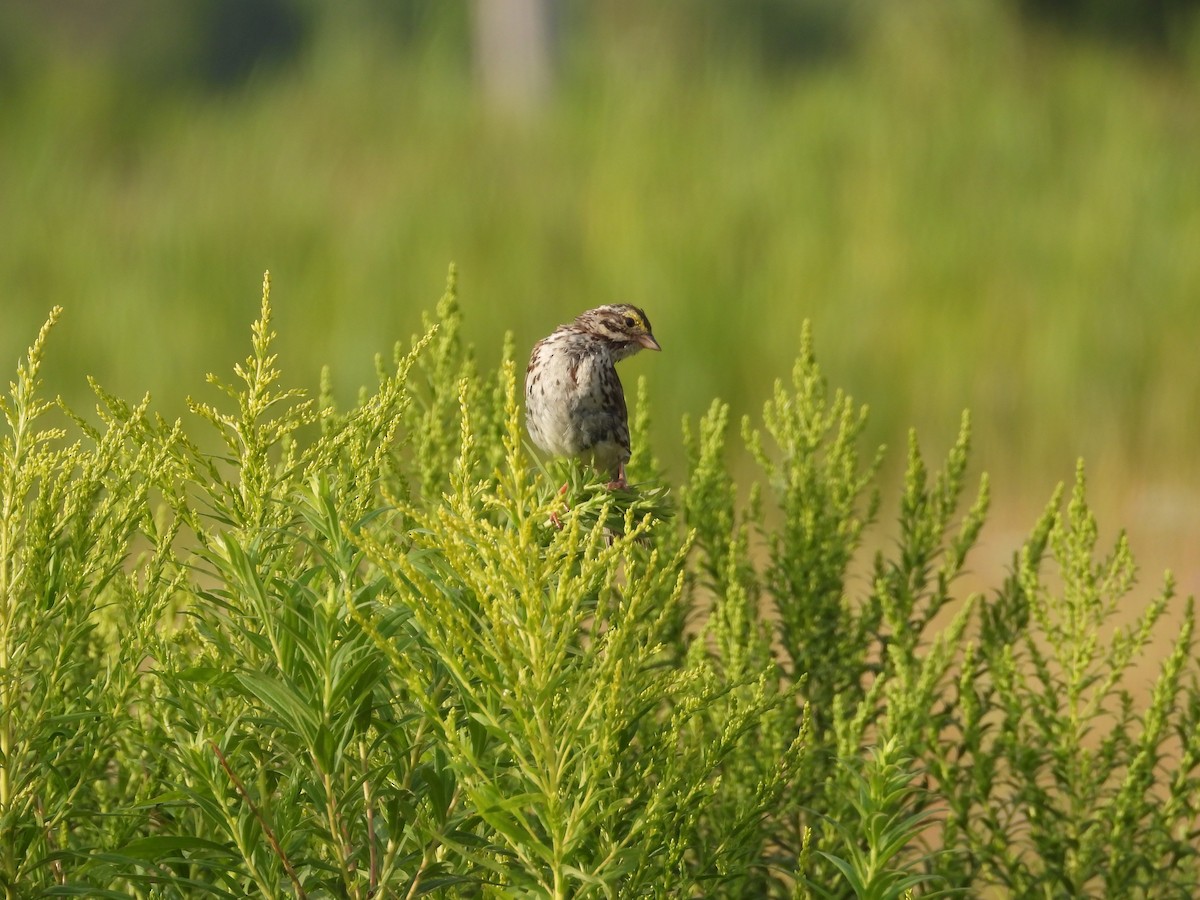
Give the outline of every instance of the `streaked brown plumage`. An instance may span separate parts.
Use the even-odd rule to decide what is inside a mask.
[[[533,348],[526,376],[526,424],[532,440],[540,449],[555,455],[582,458],[612,479],[612,488],[625,486],[625,466],[631,455],[627,408],[622,386],[614,364],[642,349],[660,350],[645,313],[634,305],[605,305],[582,313],[573,322],[562,325]]]

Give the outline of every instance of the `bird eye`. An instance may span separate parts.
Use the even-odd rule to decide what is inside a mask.
[[[625,323],[628,328],[632,328],[635,327],[636,323],[635,319],[630,316],[625,316]]]

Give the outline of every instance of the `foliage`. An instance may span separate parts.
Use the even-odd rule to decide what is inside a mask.
[[[920,863],[936,864],[936,853],[910,859],[905,852],[916,836],[922,833],[936,811],[920,803],[922,790],[913,784],[916,775],[905,766],[908,761],[897,758],[898,742],[893,738],[882,745],[871,749],[866,759],[846,760],[851,788],[845,800],[857,815],[853,824],[833,822],[846,858],[821,850],[820,855],[836,866],[845,881],[828,888],[806,878],[804,887],[813,895],[828,897],[842,896],[838,888],[848,887],[855,897],[876,900],[895,900],[912,896],[916,886],[943,881],[941,876],[915,871]],[[946,895],[948,891],[923,891],[922,896]]]
[[[53,303],[71,302],[48,350],[46,386],[82,410],[91,404],[85,373],[124,398],[153,390],[157,410],[183,417],[198,375],[237,359],[258,299],[244,288],[269,263],[289,313],[279,341],[287,377],[308,378],[327,360],[338,369],[337,400],[352,404],[356,385],[373,382],[372,355],[416,328],[422,303],[450,257],[468,273],[464,330],[492,369],[506,328],[524,348],[570,314],[621,299],[646,307],[676,366],[634,358],[625,365],[653,377],[656,446],[675,446],[677,409],[699,417],[716,394],[729,403],[735,436],[742,414],[758,412],[772,379],[791,370],[806,317],[814,321],[826,370],[872,405],[866,441],[899,446],[909,425],[936,441],[971,407],[977,462],[1007,485],[1000,515],[1020,521],[1049,494],[1045,479],[1070,456],[1087,456],[1098,508],[1125,508],[1156,536],[1147,556],[1163,566],[1195,543],[1193,452],[1200,384],[1197,236],[1200,232],[1200,75],[1194,29],[1177,29],[1183,59],[1125,53],[1028,25],[1016,6],[1159,11],[1195,0],[917,0],[858,3],[823,0],[562,3],[560,77],[544,116],[524,126],[481,114],[465,1],[111,0],[106,3],[0,3],[0,277],[6,307],[0,358],[11,367]],[[307,26],[291,66],[256,65],[238,90],[203,93],[158,67],[196,59],[179,41],[221,32],[236,50],[253,50],[250,28],[230,27],[226,17],[299,4]],[[825,54],[812,67],[773,67],[767,42],[821,38],[814,19],[848,14],[858,52]],[[890,456],[886,487],[895,488],[904,457]],[[676,482],[683,476],[677,453],[661,453]],[[752,477],[741,453],[729,460],[743,483]],[[1140,500],[1169,493],[1177,504]]]
[[[511,338],[495,371],[481,371],[464,345],[454,275],[424,333],[376,364],[377,383],[344,409],[335,404],[328,372],[316,397],[281,386],[267,281],[248,356],[231,383],[210,376],[218,402],[190,401],[192,423],[167,422],[98,388],[95,419],[71,413],[62,428],[38,393],[47,322],[3,401],[0,545],[0,882],[6,896],[518,897],[903,897],[999,889],[1016,894],[1182,896],[1199,876],[1200,724],[1192,603],[1176,604],[1170,580],[1133,623],[1116,626],[1137,574],[1126,539],[1102,556],[1081,463],[1065,510],[1057,493],[995,592],[963,597],[958,585],[988,512],[986,477],[964,511],[971,421],[932,475],[912,435],[895,539],[867,561],[863,550],[879,517],[881,450],[862,452],[867,410],[825,384],[807,327],[793,374],[740,433],[763,478],[741,492],[728,473],[729,407],[719,402],[684,433],[687,478],[672,487],[647,447],[650,418],[643,381],[633,415],[632,490],[610,493],[576,463],[533,461],[523,440]],[[1179,628],[1147,694],[1133,685],[1169,616]]]

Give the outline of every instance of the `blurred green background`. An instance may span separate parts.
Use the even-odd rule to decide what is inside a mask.
[[[326,362],[344,399],[373,377],[373,355],[412,335],[441,292],[448,263],[457,263],[467,334],[490,365],[511,329],[520,355],[555,325],[600,302],[628,301],[646,307],[666,352],[624,363],[626,383],[644,373],[653,397],[659,458],[680,474],[679,416],[701,414],[718,395],[739,413],[756,413],[774,378],[789,374],[804,318],[814,320],[817,353],[831,382],[872,406],[872,437],[890,446],[888,477],[897,484],[907,426],[915,425],[934,459],[952,442],[962,408],[974,411],[976,467],[992,472],[997,509],[987,537],[999,565],[1079,454],[1087,458],[1107,533],[1124,524],[1148,567],[1174,566],[1188,590],[1200,590],[1197,414],[1200,398],[1200,6],[1192,0],[593,0],[342,0],[174,0],[0,0],[0,359],[10,372],[53,304],[67,308],[47,355],[47,390],[88,406],[87,373],[130,400],[149,390],[165,416],[183,415],[187,395],[211,399],[204,372],[225,373],[246,354],[264,269],[271,269],[282,366],[296,383],[313,389]]]

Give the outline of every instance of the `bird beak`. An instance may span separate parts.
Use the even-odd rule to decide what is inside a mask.
[[[638,336],[637,341],[643,348],[657,351],[661,351],[661,348],[659,344],[651,334],[647,333],[642,335]]]

